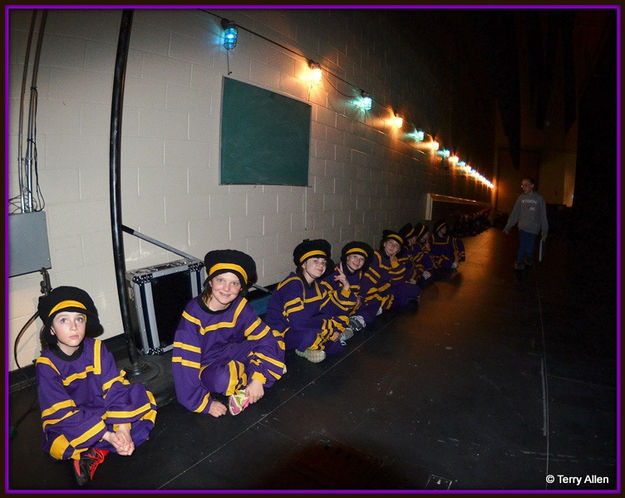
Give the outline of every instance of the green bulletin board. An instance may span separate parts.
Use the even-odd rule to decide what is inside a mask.
[[[264,89],[229,78],[223,78],[223,87],[221,130],[221,184],[243,184],[308,185],[308,170],[310,139],[311,106],[307,104]]]

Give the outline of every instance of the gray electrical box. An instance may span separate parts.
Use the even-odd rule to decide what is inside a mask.
[[[43,268],[50,269],[51,265],[45,211],[23,213],[9,215],[9,277],[21,275],[38,271]]]

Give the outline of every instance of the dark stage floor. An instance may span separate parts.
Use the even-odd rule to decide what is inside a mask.
[[[325,489],[414,490],[435,489],[604,490],[617,488],[617,414],[616,269],[583,266],[575,247],[553,235],[548,242],[545,259],[519,283],[512,268],[517,238],[494,228],[464,240],[468,260],[450,280],[436,283],[424,291],[420,306],[382,317],[350,341],[344,355],[314,365],[292,354],[287,355],[288,373],[256,404],[238,416],[217,419],[188,412],[174,401],[160,407],[152,437],[130,457],[109,456],[85,490],[270,490]],[[34,410],[23,420],[8,447],[8,488],[12,490],[77,489],[68,463],[53,462],[40,450],[38,412]],[[10,395],[10,416],[14,422],[33,402],[32,386]]]

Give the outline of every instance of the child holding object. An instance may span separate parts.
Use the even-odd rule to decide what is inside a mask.
[[[64,286],[52,290],[48,295],[39,298],[38,313],[44,324],[41,332],[44,348],[36,363],[36,374],[43,432],[43,449],[55,460],[71,460],[77,483],[82,486],[92,479],[96,470],[110,451],[125,456],[132,455],[136,447],[147,440],[156,418],[156,403],[152,393],[139,383],[131,384],[125,378],[125,372],[117,369],[114,358],[101,341],[90,337],[85,333],[96,334],[102,330],[96,308],[89,294],[80,288]]]
[[[256,272],[255,261],[248,255],[238,250],[215,250],[206,254],[204,261],[207,275],[202,294],[189,302],[185,307],[174,338],[172,358],[172,368],[177,400],[190,411],[220,417],[228,411],[235,416],[263,397],[265,389],[271,387],[286,371],[284,363],[284,343],[280,334],[262,321],[244,296]],[[228,397],[228,407],[213,397],[214,392]]]

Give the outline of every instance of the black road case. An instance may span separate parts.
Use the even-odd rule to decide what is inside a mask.
[[[131,318],[134,328],[139,332],[140,348],[144,354],[159,354],[172,349],[175,332],[183,310],[186,304],[201,292],[203,280],[203,264],[200,260],[181,259],[164,264],[127,271],[126,276],[131,302],[131,313]]]

